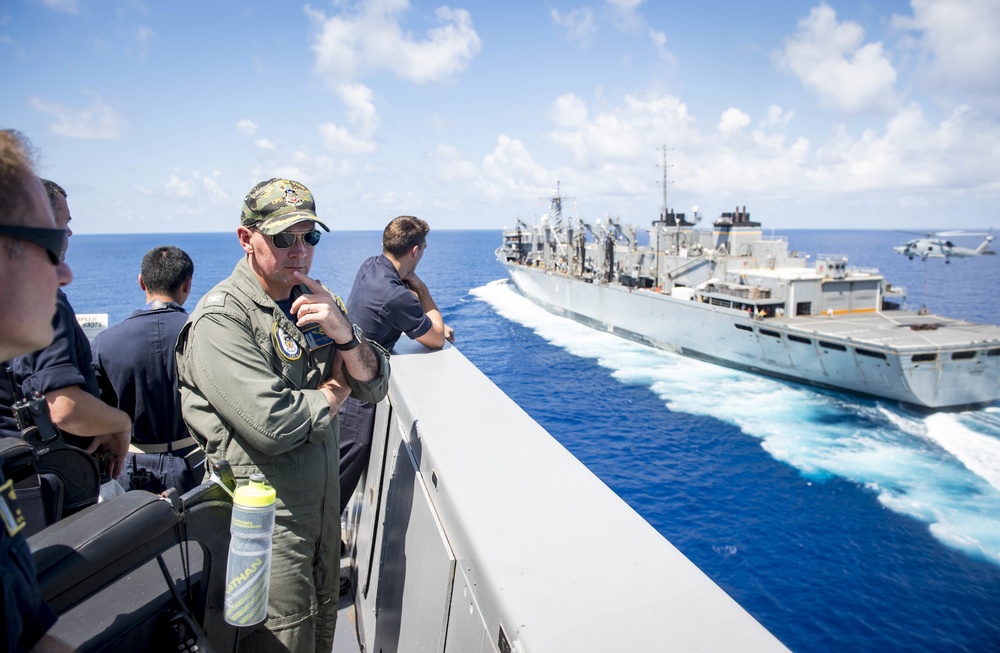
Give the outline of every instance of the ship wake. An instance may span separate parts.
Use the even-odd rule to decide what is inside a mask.
[[[992,408],[962,413],[914,415],[889,404],[777,381],[706,363],[631,342],[553,315],[533,304],[506,283],[496,282],[470,291],[505,318],[529,328],[545,340],[577,356],[594,360],[620,382],[649,387],[671,411],[708,416],[733,424],[757,440],[771,456],[797,469],[806,480],[820,482],[837,476],[874,492],[884,507],[927,523],[934,537],[949,546],[1000,565],[1000,409]]]

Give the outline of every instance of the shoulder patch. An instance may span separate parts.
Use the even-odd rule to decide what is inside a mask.
[[[213,292],[205,296],[205,306],[220,306],[224,305],[227,294],[220,292]]]
[[[275,323],[273,326],[273,333],[276,346],[281,355],[287,360],[292,361],[298,360],[301,356],[302,350],[298,342],[293,338],[289,336]]]

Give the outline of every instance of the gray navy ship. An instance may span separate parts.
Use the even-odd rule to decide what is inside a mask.
[[[562,221],[563,198],[557,193],[539,224],[530,226],[519,220],[515,228],[503,230],[503,244],[495,253],[520,293],[548,311],[637,342],[713,363],[805,384],[891,400],[922,410],[933,411],[981,407],[1000,399],[1000,327],[905,310],[905,290],[888,283],[877,269],[849,267],[846,255],[818,254],[814,260],[791,251],[785,238],[764,238],[761,227],[744,208],[722,214],[709,229],[696,228],[701,216],[664,210],[649,228],[649,245],[639,245],[635,228],[609,218],[592,226],[580,218]]]

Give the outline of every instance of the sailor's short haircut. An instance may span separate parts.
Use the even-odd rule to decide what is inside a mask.
[[[404,215],[393,219],[386,227],[383,233],[383,251],[397,257],[403,256],[415,246],[424,246],[426,242],[426,237],[430,229],[426,222],[413,216]]]
[[[64,199],[68,198],[67,192],[57,183],[47,179],[41,179],[41,180],[49,199],[50,205],[54,215],[57,211],[57,194],[61,195]]]
[[[168,245],[155,247],[147,252],[144,256],[141,263],[141,273],[143,281],[147,289],[152,292],[173,294],[179,290],[185,281],[193,276],[194,268],[193,262],[187,253],[177,247]]]

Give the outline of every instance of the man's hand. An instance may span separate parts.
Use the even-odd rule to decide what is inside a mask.
[[[320,282],[294,270],[294,277],[305,285],[310,292],[299,296],[292,304],[291,310],[298,318],[297,324],[300,328],[309,324],[319,324],[324,333],[340,344],[346,344],[354,338],[353,326],[341,310],[334,297]],[[366,344],[346,352],[339,352],[332,367],[337,368],[344,364],[353,378],[359,381],[366,382],[375,378],[379,372],[378,360]],[[346,381],[342,384],[347,387]]]
[[[454,344],[454,329],[448,325],[444,325],[444,336],[446,340],[450,343]]]
[[[428,295],[426,285],[416,274],[414,270],[405,277],[400,280],[414,293],[418,300],[422,300],[424,295]]]
[[[344,315],[333,296],[318,280],[314,280],[296,270],[293,274],[296,279],[306,286],[309,292],[298,297],[291,305],[291,312],[297,316],[297,326],[301,327],[311,324],[318,324],[325,334],[334,339],[335,342],[348,343],[353,337],[353,329],[351,324]]]
[[[87,453],[108,452],[108,462],[106,471],[112,479],[116,479],[123,470],[125,457],[128,452],[131,439],[131,430],[114,433],[94,436],[86,450]]]

